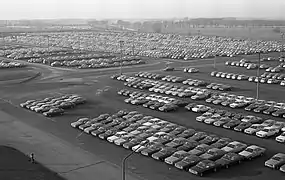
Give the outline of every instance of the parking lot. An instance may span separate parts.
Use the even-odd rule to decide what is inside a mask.
[[[16,107],[6,103],[3,104],[3,110],[10,113],[17,112],[15,116],[21,117],[22,120],[45,131],[50,132],[75,144],[87,150],[100,155],[115,164],[119,164],[123,157],[128,151],[81,132],[71,127],[70,123],[75,121],[80,117],[95,117],[104,113],[114,113],[121,109],[136,110],[146,115],[150,115],[185,126],[188,128],[192,128],[205,131],[209,133],[214,133],[220,136],[227,137],[249,144],[255,144],[268,149],[265,156],[257,159],[229,169],[210,174],[209,177],[218,178],[236,178],[245,177],[264,178],[273,176],[277,178],[281,175],[279,171],[274,171],[264,167],[264,161],[268,159],[275,153],[280,152],[284,145],[278,143],[271,139],[264,139],[225,129],[207,125],[196,121],[197,114],[180,108],[177,112],[170,113],[166,113],[155,111],[141,107],[126,104],[123,97],[117,95],[117,91],[121,89],[126,88],[122,82],[111,80],[109,76],[104,76],[95,80],[99,81],[90,86],[84,86],[68,85],[68,83],[46,82],[33,83],[22,86],[21,90],[22,94],[19,98],[12,97],[20,91],[11,87],[6,87],[1,90],[5,92],[9,91],[9,95],[4,99],[9,98]],[[52,118],[52,121],[31,113],[27,110],[19,109],[18,104],[26,100],[43,98],[56,93],[74,93],[79,94],[87,99],[88,103],[79,108],[74,109],[63,116]],[[148,179],[171,179],[174,177],[177,179],[193,178],[193,175],[179,170],[171,166],[137,155],[136,155],[129,161],[128,165],[133,173]],[[241,82],[211,77],[209,73],[213,70],[213,67],[200,68],[200,73],[194,74],[186,74],[181,71],[167,72],[158,71],[158,73],[198,79],[214,82],[221,82],[235,87],[232,92],[236,94],[252,96],[255,94],[255,84],[248,82]],[[277,86],[265,85],[261,89],[261,98],[271,100],[279,100],[282,95],[282,86]],[[223,71],[226,67],[222,64],[216,67],[219,70]],[[234,72],[235,68],[227,68],[227,72]],[[250,73],[254,74],[254,71],[243,70],[246,74]],[[40,93],[30,93],[30,89]],[[241,72],[240,68],[236,68],[236,72]],[[244,112],[242,109],[232,111]],[[276,93],[265,93],[269,90]],[[265,115],[260,115],[263,117],[272,118]],[[282,121],[282,118],[273,118]],[[280,97],[275,95],[279,93]]]
[[[206,175],[208,179],[259,179],[280,178],[285,175],[278,170],[273,170],[264,166],[265,161],[280,152],[284,153],[284,143],[280,143],[275,140],[277,134],[268,138],[262,138],[244,133],[233,130],[238,124],[230,128],[219,127],[198,121],[197,117],[202,115],[202,113],[193,112],[190,107],[188,111],[185,106],[192,103],[211,107],[213,116],[219,110],[225,110],[232,115],[224,116],[227,112],[223,112],[223,117],[234,118],[241,115],[245,116],[250,115],[262,118],[263,121],[270,119],[280,122],[285,122],[283,116],[276,117],[271,114],[258,113],[245,110],[256,97],[256,83],[245,80],[239,80],[231,78],[211,76],[212,71],[218,72],[240,74],[251,76],[257,76],[257,68],[248,69],[244,66],[226,65],[227,61],[232,62],[246,59],[257,65],[258,55],[241,55],[233,58],[221,57],[216,57],[216,67],[214,67],[214,59],[198,59],[190,61],[180,60],[175,60],[167,58],[151,60],[157,64],[148,66],[124,67],[123,72],[126,76],[118,81],[118,75],[111,77],[119,72],[118,68],[113,69],[82,71],[65,71],[47,66],[41,66],[44,73],[37,79],[21,84],[3,85],[0,90],[1,96],[1,110],[6,112],[26,123],[41,130],[52,134],[94,154],[98,155],[117,166],[121,165],[122,160],[131,150],[113,144],[71,126],[71,124],[81,118],[95,118],[102,114],[113,114],[121,110],[136,111],[144,116],[151,116],[167,122],[174,123],[180,127],[193,129],[197,132],[205,132],[207,136],[194,139],[199,142],[209,135],[216,135],[218,139],[212,142],[207,142],[210,146],[221,138],[229,138],[233,141],[238,141],[247,145],[256,145],[266,149],[263,156],[247,160],[243,159],[241,164],[232,166],[228,169],[217,167],[217,172],[212,172]],[[188,169],[183,171],[173,165],[162,163],[166,158],[156,161],[152,155],[144,156],[136,152],[127,162],[128,172],[143,179],[176,179],[180,180],[189,179],[201,179],[191,174]],[[278,84],[260,83],[259,90],[259,100],[274,101],[278,103],[284,103],[284,87]],[[251,102],[242,107],[236,108],[221,105],[222,101],[217,104],[210,103],[205,100],[223,93],[229,93],[221,98],[231,97],[249,100],[252,97]],[[267,58],[260,63],[274,68],[282,63],[278,58],[279,53],[262,54],[262,58]],[[210,83],[222,84],[231,88],[227,90],[207,88]],[[149,77],[140,77],[138,72],[142,74],[148,72],[162,77],[169,76],[165,79]],[[40,114],[54,106],[64,110],[59,112],[52,111],[45,117]],[[151,100],[163,103],[153,108],[143,107]],[[189,85],[190,80],[184,83],[186,79],[198,80],[206,84]],[[186,67],[199,69],[194,73],[187,73],[183,71]],[[40,107],[26,108],[32,100],[42,101],[32,104]],[[157,84],[156,88],[165,90],[161,92],[151,89],[150,83]],[[170,61],[169,67],[174,67],[174,71],[162,71]],[[140,97],[142,101],[140,105],[130,102]],[[85,103],[75,107],[73,103],[83,99]],[[123,89],[131,92],[119,96],[118,92]],[[176,102],[175,106],[162,106],[170,102]],[[140,93],[135,99],[130,94],[135,92]],[[284,68],[280,66],[280,76],[284,73]],[[266,72],[265,68],[260,70],[260,75]],[[155,132],[159,132],[164,127],[158,127]],[[62,73],[55,73],[54,76],[50,76],[55,70]],[[204,154],[208,150],[202,150],[199,155]],[[29,63],[27,67],[38,67]],[[268,57],[273,57],[277,60],[268,60]],[[141,89],[139,83],[145,83]],[[172,137],[168,142],[172,141],[176,137]],[[172,80],[174,76],[178,78],[174,81]],[[167,95],[166,90],[172,90]],[[282,133],[280,127],[278,135]],[[103,133],[109,129],[102,129]],[[186,94],[179,95],[182,91]],[[125,99],[130,99],[127,104]],[[241,152],[246,147],[236,152]],[[25,102],[28,104],[23,105],[19,106]],[[197,97],[191,98],[199,93]],[[206,97],[201,96],[208,93]],[[130,76],[131,80],[126,81]],[[254,123],[247,125],[247,128]],[[169,112],[164,112],[169,108]],[[241,121],[241,117],[236,121]],[[142,100],[147,97],[146,101]]]

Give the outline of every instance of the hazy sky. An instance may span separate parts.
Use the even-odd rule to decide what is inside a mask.
[[[0,0],[0,19],[27,19],[74,18],[132,18],[159,18],[182,17],[188,17],[192,18],[201,17],[240,17],[263,18],[272,18],[285,19],[285,0]]]

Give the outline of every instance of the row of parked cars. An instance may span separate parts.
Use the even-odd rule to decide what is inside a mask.
[[[144,72],[139,72],[134,75],[134,76],[144,78],[152,79],[157,80],[161,80],[173,83],[181,83],[184,85],[194,86],[201,87],[199,86],[204,86],[209,89],[224,91],[229,91],[233,88],[231,86],[223,84],[217,83],[209,83],[202,80],[194,79],[188,79],[181,77],[169,75],[164,76],[164,75],[154,73]],[[165,85],[166,85],[170,83],[165,83]],[[165,87],[161,87],[163,88]]]
[[[179,88],[179,91],[169,91],[167,95],[174,95],[178,97],[188,96],[193,100],[205,100],[206,103],[215,103],[215,105],[227,106],[234,109],[239,108],[243,108],[248,109],[253,106],[257,108],[261,106],[260,108],[265,108],[260,111],[255,111],[259,113],[262,112],[265,114],[271,115],[277,117],[281,117],[285,118],[284,111],[284,103],[280,102],[269,101],[261,100],[256,100],[255,98],[242,96],[233,94],[225,93],[221,93],[207,89],[199,88],[188,87],[186,88]],[[144,88],[138,88],[141,86],[137,86],[136,81],[135,81],[134,85],[131,81],[136,80],[137,77],[131,77],[124,75],[121,76],[113,76],[117,79],[123,81],[129,81],[126,85],[137,88],[142,89],[147,89],[150,91],[166,94],[167,91],[164,91],[164,89],[156,88],[152,88],[156,85],[160,83],[154,80],[150,82],[146,81],[142,81],[137,84],[149,83],[153,85],[149,86],[144,86]]]
[[[121,65],[126,66],[144,64],[146,62],[137,56],[125,56],[121,58],[117,57],[113,54],[105,54],[91,53],[79,51],[71,52],[64,50],[60,51],[59,49],[51,49],[47,52],[43,51],[43,49],[35,49],[35,51],[32,51],[27,48],[26,51],[22,49],[17,49],[13,51],[6,53],[7,58],[22,59],[27,59],[31,63],[41,63],[50,65],[56,67],[75,67],[83,69],[86,68],[98,68],[117,67]]]
[[[259,137],[269,137],[277,135],[276,141],[281,142],[285,142],[285,133],[280,134],[281,131],[285,131],[285,123],[277,121],[271,120],[267,120],[263,122],[263,119],[248,115],[242,119],[240,119],[244,116],[237,115],[233,113],[226,111],[217,111],[218,113],[213,112],[213,108],[203,105],[195,105],[193,108],[193,103],[187,104],[190,102],[186,100],[177,100],[177,99],[165,96],[161,96],[156,94],[150,94],[142,92],[134,91],[123,89],[118,92],[119,95],[129,96],[129,98],[125,99],[125,102],[135,105],[141,105],[144,107],[165,112],[173,111],[177,110],[179,106],[184,107],[189,110],[196,112],[206,112],[203,115],[198,117],[197,120],[200,121],[217,126],[221,126],[228,129],[232,129],[236,131],[240,131],[244,132],[248,134],[255,134]],[[255,99],[251,98],[246,98],[242,96],[237,96],[231,95],[224,94],[220,95],[215,95],[210,98],[206,99],[206,103],[211,103],[217,105],[229,106],[235,108],[248,105]],[[258,103],[264,101],[257,101]],[[259,122],[262,124],[257,124]]]
[[[74,94],[66,94],[68,95],[63,95],[59,97],[48,97],[43,99],[37,100],[28,100],[20,104],[21,107],[24,108],[28,109],[37,113],[40,113],[47,117],[51,117],[56,116],[63,115],[67,109],[75,108],[78,105],[86,103],[86,99],[78,95]]]
[[[220,137],[214,134],[209,134],[189,128],[151,116],[147,116],[135,111],[121,110],[112,115],[108,114],[101,114],[100,116],[93,118],[80,118],[76,121],[71,123],[72,127],[80,129],[84,132],[100,138],[114,144],[152,158],[159,161],[162,161],[181,170],[185,170],[193,174],[202,176],[209,172],[214,172],[223,168],[228,168],[232,165],[247,162],[244,160],[252,160],[266,153],[266,149],[255,145],[248,145],[242,142],[232,140],[225,137]]]
[[[271,74],[267,76],[268,75],[262,75],[258,78],[257,76],[250,76],[243,74],[230,73],[226,72],[221,72],[213,71],[212,73],[211,71],[211,76],[214,77],[230,79],[234,80],[254,82],[257,83],[257,82],[271,84],[280,84],[281,86],[285,86],[285,79],[283,74],[276,73],[275,72],[276,76]]]
[[[188,59],[209,58],[219,56],[233,57],[234,56],[244,54],[251,54],[259,52],[281,52],[283,47],[279,41],[266,41],[242,39],[238,39],[223,37],[212,37],[197,35],[199,36],[185,36],[170,34],[151,33],[129,32],[118,32],[105,31],[103,32],[72,32],[68,33],[64,32],[56,32],[48,33],[50,46],[54,46],[69,47],[75,49],[86,49],[92,51],[102,51],[116,53],[120,53],[120,48],[119,41],[124,40],[123,48],[122,49],[123,53],[127,55],[133,53],[133,48],[136,55],[143,56],[161,58],[168,58],[190,60]],[[21,43],[27,43],[37,45],[47,45],[46,37],[44,37],[39,33],[33,33],[33,35],[19,36],[16,40]]]
[[[54,67],[68,67],[73,68],[75,67],[81,69],[99,68],[103,68],[118,67],[122,65],[123,66],[128,66],[144,64],[147,63],[143,60],[139,60],[125,61],[119,62],[121,61],[114,61],[107,59],[103,59],[105,60],[84,60],[62,61],[64,62],[56,61],[51,63],[50,65]]]
[[[267,138],[275,136],[276,141],[281,143],[285,143],[285,122],[277,121],[270,119],[265,120],[265,119],[256,116],[250,115],[242,115],[244,116],[230,114],[228,111],[219,111],[212,108],[208,106],[197,104],[190,109],[194,112],[204,113],[196,118],[196,121],[203,122],[206,124],[233,130],[238,132],[242,132],[246,134],[255,135],[261,138]],[[188,108],[190,110],[189,105]]]
[[[258,64],[249,62],[241,62],[242,60],[240,61],[226,61],[225,64],[227,66],[241,67],[245,68],[249,70],[252,69],[256,69],[258,68]],[[260,69],[268,69],[270,66],[267,64],[261,64],[260,67]]]
[[[62,55],[73,54],[82,53],[82,51],[74,50],[72,51],[65,48],[55,47],[49,47],[51,48],[43,47],[35,47],[27,46],[22,48],[12,49],[6,50],[6,57],[9,58],[17,60],[22,60],[26,59],[37,58],[45,56],[55,56]]]
[[[17,62],[3,60],[1,61],[0,62],[0,69],[13,68],[19,68],[26,67],[26,64]]]
[[[162,96],[160,95],[147,93],[136,91],[131,91],[126,89],[122,89],[117,92],[118,94],[123,96],[127,96],[128,98],[124,100],[124,102],[129,104],[136,105],[140,105],[146,108],[153,109],[151,110],[156,110],[164,112],[176,111],[179,107],[183,107],[189,103],[188,101],[184,100],[182,100],[166,96]]]

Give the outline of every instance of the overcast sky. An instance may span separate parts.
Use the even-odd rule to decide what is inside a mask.
[[[67,18],[95,18],[99,19],[106,18],[122,18],[126,19],[149,18],[161,18],[184,17],[196,18],[197,17],[218,17],[267,18],[271,18],[285,19],[285,0],[1,0],[0,5],[0,19],[44,19]]]

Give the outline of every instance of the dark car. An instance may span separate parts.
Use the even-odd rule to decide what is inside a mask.
[[[187,139],[182,137],[179,137],[172,140],[173,141],[166,143],[168,144],[164,144],[168,147],[171,147],[176,148],[180,146],[181,146],[188,141]]]
[[[283,117],[281,116],[285,115],[285,109],[281,109],[277,110],[277,111],[272,113],[273,116],[278,117]]]
[[[127,149],[130,149],[135,146],[139,144],[144,141],[145,141],[145,139],[137,137],[138,138],[135,138],[131,140],[130,141],[123,144],[123,147]]]
[[[236,113],[231,117],[234,119],[242,120],[240,119],[244,118],[245,115],[241,113]]]
[[[220,139],[216,142],[211,145],[211,147],[216,148],[220,148],[224,147],[231,142],[233,141],[229,138],[222,138]]]
[[[263,105],[259,106],[259,107],[254,109],[253,111],[257,113],[263,112],[265,110],[271,107],[266,105]]]
[[[263,111],[264,114],[271,114],[279,110],[279,108],[275,107],[271,107]]]
[[[231,152],[229,153],[228,153],[223,156],[219,159],[215,161],[216,163],[217,164],[222,167],[228,168],[230,166],[234,164],[238,164],[242,162],[243,158],[241,155]]]
[[[203,160],[201,161],[197,164],[189,169],[189,172],[196,175],[202,176],[206,173],[211,172],[216,172],[219,167],[220,166],[213,161],[209,160]]]
[[[187,170],[192,166],[196,165],[198,163],[203,159],[198,156],[194,155],[190,155],[188,156],[187,156],[180,161],[179,161],[175,163],[175,167],[176,167],[182,170]]]
[[[204,153],[210,149],[211,149],[211,146],[210,146],[206,144],[200,144],[193,149],[188,152],[191,154],[193,154],[198,156]]]
[[[62,109],[57,108],[53,108],[48,111],[43,113],[44,116],[49,117],[57,116],[62,115],[64,114],[64,110]]]
[[[121,123],[113,127],[119,129],[120,130],[125,128],[129,126],[131,124],[127,122],[121,122]]]
[[[220,149],[216,148],[212,148],[208,150],[208,151],[201,155],[199,156],[203,159],[206,159],[214,161],[221,158],[226,152]]]
[[[99,136],[99,134],[105,133],[107,131],[113,128],[111,127],[109,127],[105,125],[106,126],[101,127],[96,130],[95,130],[90,133],[94,136]]]
[[[148,108],[156,103],[156,101],[150,101],[144,104],[143,103],[143,107]]]
[[[167,125],[161,129],[159,130],[162,132],[166,132],[167,133],[172,131],[178,127],[180,127],[178,125],[174,124],[172,124],[172,123]]]
[[[207,135],[205,132],[198,132],[196,133],[192,136],[187,139],[190,140],[198,141],[208,136]]]
[[[165,145],[159,144],[156,144],[152,145],[142,150],[141,153],[142,154],[146,156],[150,156],[155,153],[161,150],[164,146]]]
[[[143,138],[147,138],[151,136],[157,132],[159,130],[155,129],[151,129],[153,128],[149,129],[146,131],[138,135],[138,137]]]
[[[181,146],[177,147],[177,150],[182,150],[187,151],[191,150],[200,144],[196,141],[192,140],[188,140]]]
[[[179,137],[188,138],[192,136],[197,132],[193,129],[189,129],[185,130],[181,133],[176,136]]]
[[[209,145],[213,143],[214,143],[220,139],[217,135],[211,134],[213,135],[209,135],[203,139],[199,141],[199,143],[204,144],[208,144]]]
[[[179,107],[183,107],[189,104],[189,101],[183,100],[176,100],[172,102],[172,104],[177,105]]]
[[[153,105],[149,106],[150,109],[154,110],[158,110],[160,106],[161,107],[166,104],[162,102],[157,102]]]
[[[186,109],[190,111],[192,111],[192,108],[196,106],[198,104],[196,103],[191,103],[187,105],[186,104],[185,109]]]
[[[234,127],[234,130],[237,131],[241,132],[245,129],[251,126],[252,124],[253,123],[245,122],[241,122],[238,126]]]
[[[176,111],[178,108],[178,106],[173,104],[166,104],[164,105],[160,107],[159,106],[159,111],[165,112]]]
[[[117,133],[118,131],[118,129],[117,128],[114,128],[110,129],[105,132],[101,134],[99,134],[99,138],[102,139],[107,139],[108,137],[113,135]]]
[[[128,132],[130,132],[136,129],[140,126],[142,125],[138,123],[134,123],[132,124],[127,127],[123,129],[123,131]]]
[[[159,151],[153,154],[152,153],[152,158],[156,159],[157,160],[161,160],[161,161],[170,156],[177,151],[177,149],[172,147],[165,147],[163,148]]]
[[[232,120],[227,123],[223,125],[223,128],[229,129],[233,128],[241,123],[241,121],[236,119],[234,119]]]
[[[252,111],[257,108],[261,106],[261,104],[254,103],[244,108],[246,111]]]
[[[178,127],[168,133],[171,135],[175,135],[176,136],[181,133],[185,131],[187,128],[183,126],[179,126],[181,127]]]
[[[153,142],[155,143],[162,144],[166,144],[170,142],[174,139],[173,136],[167,135],[165,135],[159,138],[154,140]]]

